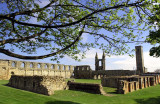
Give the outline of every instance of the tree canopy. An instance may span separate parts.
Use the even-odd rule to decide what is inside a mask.
[[[159,57],[160,57],[160,4],[156,4],[153,9],[154,15],[149,18],[150,23],[154,25],[155,26],[154,30],[150,31],[148,38],[147,36],[147,41],[154,45],[155,46],[151,48],[150,51],[150,56]]]
[[[159,2],[156,0],[1,0],[0,3],[0,39],[0,52],[9,56],[18,58],[23,59],[41,59],[49,57],[52,57],[52,60],[56,60],[63,57],[67,55],[79,61],[78,55],[83,58],[87,50],[97,47],[101,49],[109,55],[114,54],[118,55],[126,53],[130,54],[130,50],[128,44],[139,41],[143,37],[142,32],[151,27],[151,25],[147,22],[148,18],[153,16],[153,3]],[[45,54],[38,56],[28,55],[24,55],[17,53],[17,49],[23,53],[32,54],[38,53],[39,49],[40,50],[46,51]],[[90,41],[83,41],[83,34],[86,34],[90,39]]]

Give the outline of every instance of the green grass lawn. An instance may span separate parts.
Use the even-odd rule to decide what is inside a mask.
[[[55,91],[55,94],[51,96],[47,96],[34,93],[27,91],[22,90],[13,88],[4,85],[8,83],[8,81],[0,80],[0,104],[160,104],[160,85],[155,86],[140,90],[129,93],[125,95],[121,94],[116,94],[114,93],[116,89],[114,88],[110,88],[104,87],[104,90],[110,94],[114,95],[112,96],[105,96],[96,94],[92,94],[84,92],[68,90],[62,91]],[[87,80],[81,79],[77,80],[78,79],[74,80],[77,82],[81,82],[100,83],[100,80]]]

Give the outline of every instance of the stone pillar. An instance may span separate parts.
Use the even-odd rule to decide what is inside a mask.
[[[68,71],[69,70],[69,66],[67,65],[65,65],[65,70]]]
[[[58,70],[58,65],[56,64],[54,64],[54,70]]]
[[[70,69],[72,72],[74,67],[72,65],[71,67],[70,65]]]
[[[63,71],[61,70],[63,70],[63,65],[59,65],[59,70]]]
[[[156,78],[152,77],[150,79],[150,85],[153,86],[155,85],[155,79]]]
[[[139,74],[143,74],[144,72],[144,62],[143,51],[143,47],[141,46],[137,46],[135,47],[136,49],[136,59],[137,73]]]
[[[102,60],[102,70],[105,70],[105,53],[103,51]]]

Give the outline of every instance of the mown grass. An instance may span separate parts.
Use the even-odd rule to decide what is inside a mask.
[[[8,82],[9,81],[5,81],[1,80],[0,83],[0,104],[98,104],[96,103],[101,104],[160,104],[160,85],[154,86],[144,89],[129,93],[125,95],[121,94],[115,94],[115,88],[110,88],[104,87],[104,90],[113,95],[114,96],[105,96],[96,94],[92,94],[78,91],[67,90],[63,91],[55,91],[55,94],[51,96],[47,96],[34,93],[26,91],[5,86]],[[100,83],[100,80],[86,80],[82,79],[78,80],[77,79],[74,81],[79,82],[85,82],[96,83]]]

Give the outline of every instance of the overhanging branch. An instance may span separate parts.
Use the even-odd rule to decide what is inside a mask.
[[[87,19],[91,16],[97,13],[102,12],[113,9],[116,9],[124,7],[137,7],[137,3],[138,4],[139,4],[138,6],[142,6],[145,4],[140,4],[141,2],[137,2],[135,3],[128,4],[126,5],[124,4],[111,7],[108,7],[103,9],[95,10],[95,11],[91,13],[76,21],[69,23],[68,23],[61,25],[49,26],[37,24],[28,23],[19,21],[14,19],[13,18],[2,15],[0,15],[0,19],[7,19],[18,24],[28,26],[38,27],[45,28],[52,28],[65,27],[77,24]]]
[[[0,52],[6,55],[17,58],[22,59],[35,59],[33,60],[37,59],[41,59],[53,56],[61,53],[73,46],[75,43],[76,45],[76,41],[77,43],[80,39],[80,37],[81,37],[85,27],[85,24],[82,29],[79,33],[78,37],[69,45],[64,48],[63,48],[60,50],[56,52],[50,54],[38,56],[25,56],[13,53],[8,50],[0,48]]]

